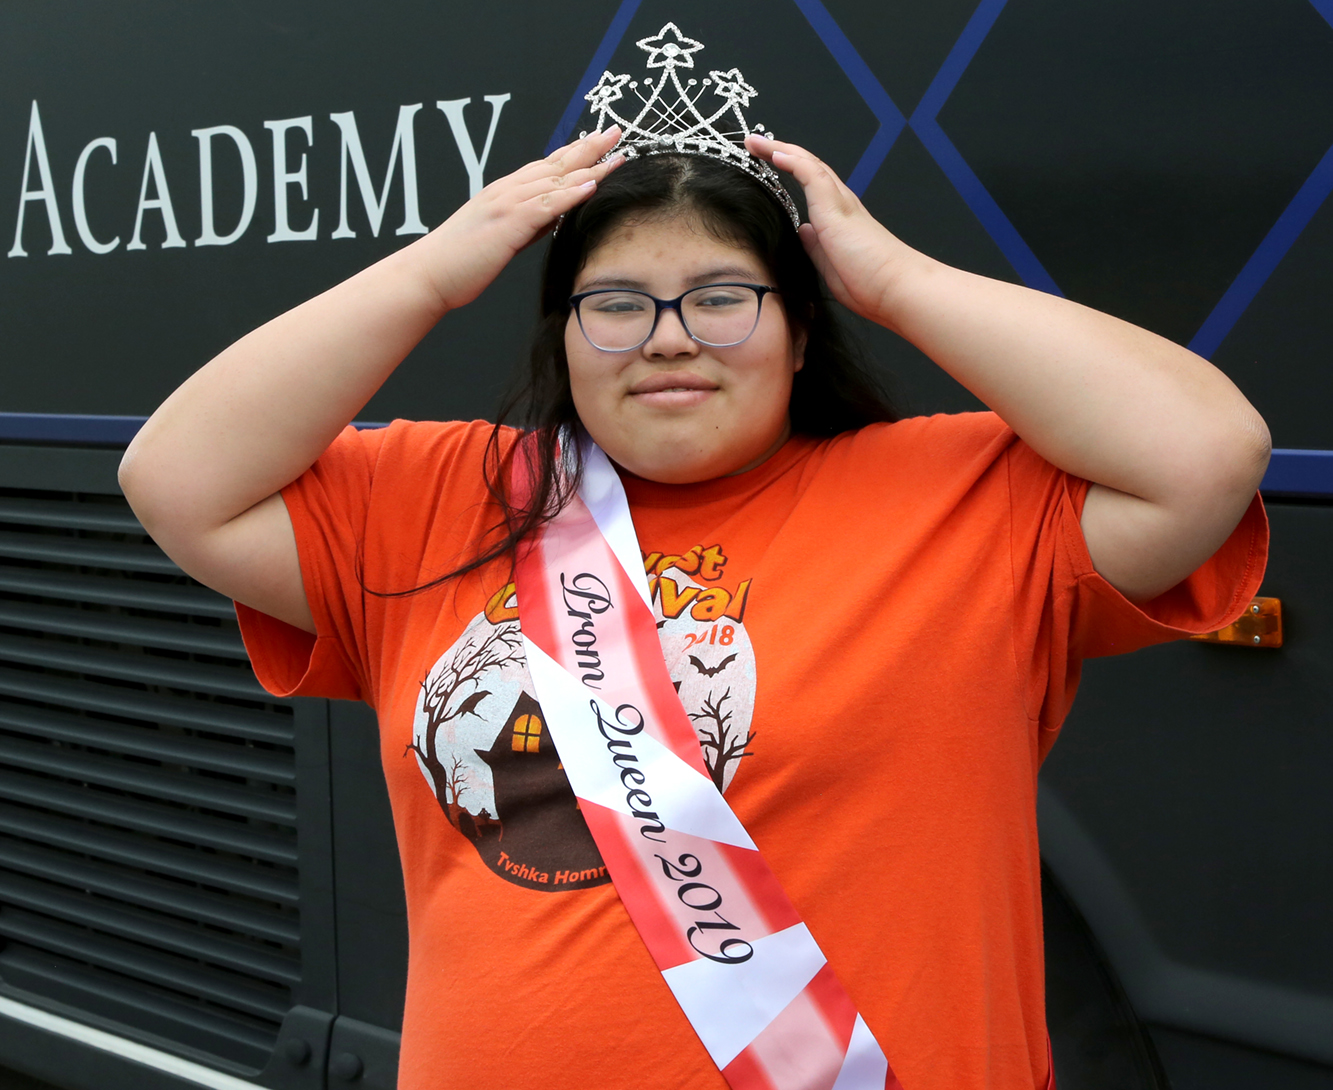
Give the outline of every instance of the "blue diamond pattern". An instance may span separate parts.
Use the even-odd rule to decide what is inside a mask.
[[[908,124],[1026,285],[1061,296],[1059,287],[940,126],[937,117],[1008,1],[981,0],[911,117],[905,118],[820,0],[793,0],[878,121],[880,126],[846,181],[857,194],[864,193],[904,127]],[[1215,352],[1333,189],[1333,151],[1331,147],[1254,252],[1193,338],[1188,347],[1206,357]],[[584,107],[583,95],[593,87],[615,52],[642,0],[623,0],[547,146],[547,153],[567,141]],[[1333,0],[1309,0],[1316,10],[1333,27]]]

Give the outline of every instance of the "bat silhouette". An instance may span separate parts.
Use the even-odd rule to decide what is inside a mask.
[[[718,666],[711,668],[707,667],[696,656],[690,655],[689,660],[698,672],[708,677],[713,677],[724,670],[731,662],[737,658],[737,654],[733,653],[722,660]]]

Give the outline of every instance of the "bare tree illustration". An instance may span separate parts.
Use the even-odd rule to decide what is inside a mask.
[[[715,729],[695,726],[699,733],[706,767],[719,791],[723,789],[725,772],[728,765],[750,755],[747,748],[756,736],[754,732],[747,732],[743,741],[733,731],[731,724],[732,712],[723,710],[724,705],[731,699],[730,686],[718,699],[714,699],[716,693],[710,692],[703,704],[704,711],[697,713],[687,713],[693,721],[708,720],[714,724]]]
[[[441,800],[448,818],[453,825],[458,826],[458,816],[462,809],[460,802],[461,794],[467,790],[469,780],[466,768],[460,756],[454,755],[447,773],[445,785],[447,797]]]
[[[522,662],[521,638],[517,624],[510,623],[496,627],[478,643],[470,638],[458,648],[447,666],[431,674],[421,684],[424,691],[423,707],[427,714],[423,745],[415,739],[408,744],[403,755],[414,751],[425,767],[435,789],[437,799],[451,822],[456,825],[460,808],[458,797],[466,787],[467,777],[460,758],[454,757],[453,767],[446,769],[440,754],[439,731],[449,726],[447,742],[453,742],[452,722],[466,715],[480,716],[476,709],[491,691],[479,688],[480,679],[490,670]]]

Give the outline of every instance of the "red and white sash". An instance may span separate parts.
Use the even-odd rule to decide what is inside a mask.
[[[682,1010],[733,1090],[902,1090],[885,1056],[789,899],[706,770],[696,733],[671,682],[660,645],[639,547],[621,481],[602,450],[584,440],[584,477],[577,497],[520,552],[515,574],[526,659],[548,730],[618,894]]]

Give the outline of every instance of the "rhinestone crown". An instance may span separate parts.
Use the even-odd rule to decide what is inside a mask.
[[[670,153],[710,156],[741,169],[764,185],[784,208],[795,226],[800,227],[799,212],[772,165],[751,155],[743,146],[744,137],[752,132],[772,138],[758,123],[750,127],[740,109],[759,93],[745,81],[739,69],[709,71],[707,78],[681,78],[680,72],[695,69],[694,55],[704,48],[701,42],[684,36],[674,22],[668,22],[656,35],[636,41],[639,48],[647,53],[649,74],[641,81],[607,71],[585,97],[597,119],[596,131],[602,131],[609,121],[620,125],[623,135],[609,154],[622,150],[628,160],[643,155]],[[635,105],[629,90],[640,105],[632,117],[623,116],[614,104]],[[722,101],[718,106],[710,100],[701,109],[700,102],[709,91]],[[653,69],[661,69],[660,77],[654,80]],[[716,105],[711,115],[705,111]]]

